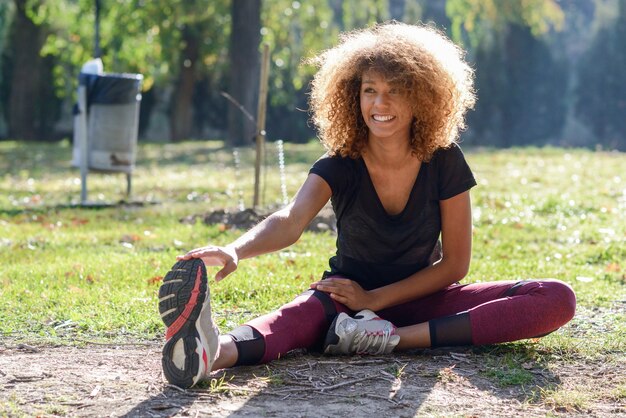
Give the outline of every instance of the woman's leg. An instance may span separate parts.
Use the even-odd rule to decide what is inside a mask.
[[[220,335],[219,340],[219,346],[216,357],[211,367],[211,371],[219,370],[231,367],[237,363],[238,355],[237,349],[235,343],[233,339],[230,335]]]
[[[334,301],[324,292],[310,290],[300,295],[296,299],[273,312],[255,319],[225,335],[220,337],[220,351],[211,369],[215,370],[240,365],[248,365],[265,363],[278,358],[289,351],[299,348],[310,348],[320,344],[326,334],[330,324],[336,315],[341,312],[349,312],[348,308]]]
[[[542,336],[557,329],[569,321],[574,315],[576,300],[572,289],[565,283],[553,280],[542,281],[498,282],[463,285],[455,285],[421,299],[379,311],[377,314],[399,327],[397,332],[402,338],[397,348],[402,349],[434,346],[477,345],[498,343]]]

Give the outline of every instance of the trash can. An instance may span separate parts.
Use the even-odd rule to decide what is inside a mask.
[[[87,199],[86,180],[87,172],[119,172],[127,174],[129,195],[131,187],[131,174],[135,165],[138,128],[141,85],[143,78],[142,74],[89,73],[81,72],[79,76],[78,101],[74,119],[74,131],[73,164],[81,168],[81,200],[84,204]]]

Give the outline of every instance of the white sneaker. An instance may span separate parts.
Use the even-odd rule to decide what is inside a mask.
[[[358,313],[353,318],[344,313],[340,313],[335,319],[331,325],[324,343],[324,354],[388,354],[396,347],[401,338],[396,334],[396,327],[390,322],[382,319],[373,312],[369,310],[363,310]]]
[[[179,260],[166,275],[159,290],[159,309],[162,319],[167,327],[166,336],[166,343],[162,352],[162,362],[163,372],[168,382],[182,388],[190,388],[208,376],[217,353],[219,332],[211,317],[210,292],[207,280],[206,267],[201,259]]]

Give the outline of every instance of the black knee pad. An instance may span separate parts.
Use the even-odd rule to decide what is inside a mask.
[[[246,365],[255,365],[260,363],[265,353],[265,342],[263,336],[255,329],[247,325],[241,325],[227,334],[230,335],[234,342],[238,352],[238,358],[235,366]]]
[[[469,313],[466,311],[453,315],[434,319],[429,321],[429,328],[431,343],[431,347],[440,347],[455,346],[472,345],[471,323],[470,322]]]

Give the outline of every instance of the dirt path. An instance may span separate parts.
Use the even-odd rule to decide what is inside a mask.
[[[21,345],[0,346],[0,416],[127,416],[131,417],[212,416],[332,417],[349,415],[353,417],[466,416],[543,416],[550,414],[593,416],[626,416],[626,405],[623,399],[612,400],[596,396],[582,404],[546,399],[527,401],[532,397],[524,385],[502,386],[486,374],[484,365],[488,355],[470,351],[433,351],[385,357],[357,357],[333,358],[297,353],[265,366],[245,367],[214,375],[214,382],[199,389],[184,391],[166,385],[160,374],[160,347],[153,342],[143,346],[33,347]],[[601,364],[574,365],[562,363],[557,374],[532,364],[527,367],[535,378],[527,388],[548,391],[557,386],[575,388],[625,384],[623,370]]]

